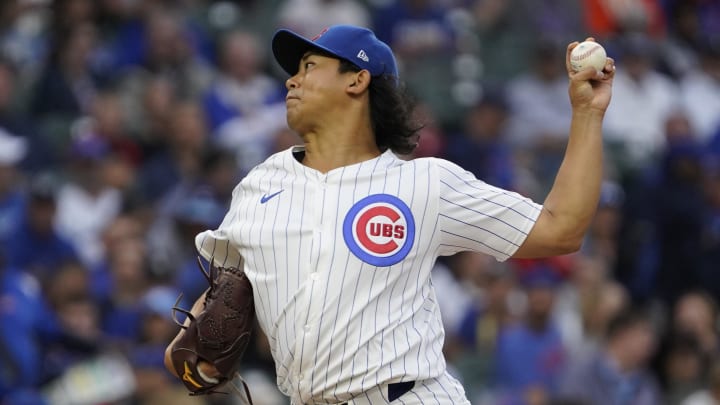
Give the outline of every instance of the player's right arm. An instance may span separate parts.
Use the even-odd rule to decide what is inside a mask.
[[[569,79],[569,92],[572,108],[572,119],[566,152],[552,188],[543,204],[542,210],[535,224],[525,240],[512,257],[519,258],[530,258],[551,256],[575,252],[579,249],[586,231],[595,213],[598,202],[603,172],[602,122],[611,98],[611,91],[615,70],[614,61],[608,57],[603,72],[597,73],[593,67],[574,73],[569,62],[569,56],[572,50],[578,43],[574,42],[567,47],[566,63]]]

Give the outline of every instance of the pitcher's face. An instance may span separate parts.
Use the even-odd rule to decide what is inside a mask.
[[[347,96],[344,90],[346,85],[345,77],[348,73],[339,73],[340,60],[308,52],[301,59],[298,73],[288,79],[286,85],[288,92],[286,97],[287,117],[288,126],[300,134],[312,129],[314,125],[322,116],[334,110]]]

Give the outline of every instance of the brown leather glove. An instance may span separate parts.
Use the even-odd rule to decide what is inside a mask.
[[[239,367],[240,361],[248,345],[254,323],[255,315],[252,287],[242,269],[233,267],[227,268],[221,267],[215,268],[211,259],[209,273],[203,266],[198,257],[198,263],[201,270],[208,280],[210,287],[206,293],[202,311],[196,317],[189,311],[174,306],[173,310],[186,314],[189,320],[182,324],[178,323],[184,330],[171,346],[170,355],[174,369],[192,395],[211,394],[233,378]],[[201,361],[212,365],[217,371],[218,375],[210,376],[202,372],[197,366]],[[246,385],[246,395],[250,398]]]

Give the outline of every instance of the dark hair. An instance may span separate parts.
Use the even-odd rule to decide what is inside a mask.
[[[652,327],[653,323],[649,313],[644,308],[630,308],[618,314],[609,321],[606,331],[606,338],[610,340],[626,331],[641,325],[647,325]]]
[[[389,149],[398,154],[409,154],[415,149],[418,143],[418,131],[423,127],[414,120],[413,114],[415,102],[407,92],[405,87],[400,83],[396,77],[389,75],[373,76],[369,86],[371,123],[377,146],[382,151]],[[361,71],[359,67],[348,61],[340,59],[339,73]]]

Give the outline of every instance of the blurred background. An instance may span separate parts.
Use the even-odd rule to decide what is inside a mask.
[[[312,37],[329,24],[348,23],[370,27],[397,52],[402,78],[418,101],[417,115],[425,124],[415,157],[436,156],[455,161],[487,182],[544,201],[564,151],[570,118],[563,50],[569,42],[594,36],[617,62],[613,101],[605,117],[606,173],[598,212],[580,252],[548,260],[499,262],[470,252],[439,260],[433,276],[447,334],[445,351],[451,373],[462,381],[473,404],[707,405],[720,403],[720,340],[717,303],[720,298],[720,1],[711,0],[5,0],[0,3],[0,394],[1,404],[236,404],[234,396],[191,397],[162,367],[162,351],[177,331],[169,312],[180,292],[188,306],[207,286],[195,263],[194,234],[219,225],[236,182],[265,157],[300,141],[285,125],[283,84],[286,77],[269,55],[271,34],[281,26]],[[257,404],[288,404],[275,388],[274,368],[265,338],[258,331],[241,369]]]

